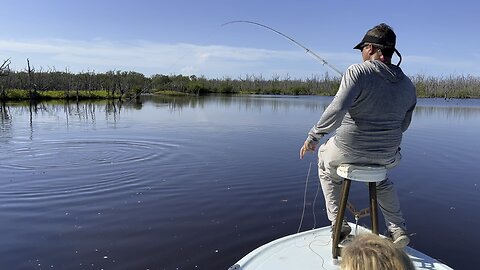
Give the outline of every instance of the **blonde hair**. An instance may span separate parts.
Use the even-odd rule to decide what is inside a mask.
[[[401,249],[395,247],[391,241],[374,234],[361,234],[354,239],[348,246],[344,248],[342,252],[341,269],[344,270],[382,270],[386,269],[393,270],[414,270],[415,268],[412,262],[406,253]]]

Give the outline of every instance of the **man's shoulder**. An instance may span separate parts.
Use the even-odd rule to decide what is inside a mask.
[[[361,62],[363,63],[358,63],[352,64],[346,69],[348,70],[355,70],[365,68],[369,65],[368,64],[367,62]]]
[[[351,75],[357,76],[365,74],[370,74],[376,72],[378,72],[373,64],[368,61],[365,61],[365,62],[353,64],[348,67],[346,73],[347,74],[351,76],[353,76]]]

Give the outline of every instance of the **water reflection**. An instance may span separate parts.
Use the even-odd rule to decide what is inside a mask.
[[[4,160],[0,164],[0,230],[10,232],[4,235],[0,249],[0,264],[3,269],[37,269],[39,265],[54,265],[56,269],[76,269],[91,265],[105,269],[156,269],[226,269],[248,251],[268,241],[297,231],[309,161],[298,160],[298,148],[310,126],[331,101],[333,97],[243,96],[161,97],[146,96],[138,101],[116,102],[45,102],[37,104],[11,103],[1,105],[0,140]],[[413,232],[412,242],[420,250],[460,268],[469,266],[469,258],[474,258],[476,233],[463,234],[458,224],[467,222],[473,227],[480,226],[478,218],[471,218],[471,209],[479,204],[479,184],[473,168],[480,162],[478,154],[474,150],[478,148],[480,101],[461,101],[419,100],[413,123],[402,146],[406,158],[398,169],[392,172]],[[309,184],[309,202],[313,201],[317,186]],[[458,247],[460,251],[452,255],[445,242]],[[325,215],[317,214],[319,224],[328,224]],[[440,220],[432,230],[431,222],[425,222],[425,212],[430,220]],[[311,221],[315,218],[310,214],[305,219]],[[447,118],[462,118],[450,122]],[[352,194],[352,199],[364,197]],[[433,234],[443,238],[429,237]]]
[[[174,97],[164,96],[152,96],[143,98],[144,101],[152,102],[156,104],[156,106],[167,106],[171,112],[180,111],[185,108],[189,108],[193,109],[198,108],[204,108],[207,106],[216,105],[219,107],[229,108],[235,106],[241,111],[260,112],[266,109],[273,112],[277,112],[282,111],[287,112],[291,109],[299,106],[307,109],[313,112],[325,110],[333,97],[292,96],[270,96],[254,95],[250,96],[242,95],[213,95],[211,96],[202,96],[198,97],[192,96],[178,96]]]
[[[439,117],[449,119],[467,119],[476,118],[480,117],[480,107],[469,107],[457,106],[447,107],[429,106],[425,106],[419,105],[421,106],[417,106],[414,112],[414,117],[430,117],[434,116],[438,118]]]
[[[142,100],[155,103],[158,106],[167,106],[171,112],[180,111],[185,108],[204,108],[213,104],[222,107],[228,108],[236,106],[239,111],[260,112],[266,109],[273,112],[277,112],[281,111],[286,112],[294,108],[301,107],[313,112],[323,112],[334,97],[291,96],[229,96],[193,97],[189,96],[181,97],[153,96]],[[464,100],[424,99],[419,99],[417,106],[415,110],[415,115],[419,117],[427,117],[432,116],[459,119],[475,118],[480,116],[480,100]]]
[[[142,110],[145,102],[152,104],[156,107],[166,107],[171,112],[181,112],[184,108],[195,109],[202,109],[213,105],[224,108],[237,108],[238,111],[259,112],[266,110],[273,112],[288,112],[293,109],[304,109],[316,113],[322,113],[331,101],[333,97],[289,96],[203,96],[199,97],[191,96],[170,97],[166,96],[149,96],[125,102],[119,101],[75,102],[60,102],[56,101],[37,103],[0,103],[0,129],[3,137],[7,137],[12,127],[12,118],[28,116],[30,127],[37,117],[64,117],[67,127],[72,121],[95,124],[98,116],[102,114],[105,120],[114,123],[118,122],[123,110]],[[449,119],[463,119],[476,118],[480,116],[479,100],[451,100],[445,101],[441,99],[420,99],[414,113],[415,117],[429,117],[434,116]]]
[[[44,119],[53,118],[60,120],[64,119],[67,126],[73,121],[77,123],[86,123],[95,124],[99,114],[103,114],[106,120],[115,123],[119,120],[120,115],[123,110],[131,108],[137,110],[142,108],[141,102],[137,101],[129,103],[124,103],[120,101],[82,102],[64,102],[50,101],[52,102],[30,103],[1,103],[0,108],[0,129],[2,133],[2,137],[7,137],[13,127],[12,123],[23,125],[25,124],[24,118],[28,116],[28,124],[32,130],[36,119],[39,121],[47,121]]]
[[[10,114],[10,110],[8,106],[7,107],[3,101],[0,106],[0,125],[1,137],[4,137],[11,138],[11,134],[10,129],[11,131],[12,120]]]

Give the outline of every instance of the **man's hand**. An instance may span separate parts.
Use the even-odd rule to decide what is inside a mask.
[[[303,158],[306,152],[310,151],[314,152],[316,148],[316,144],[307,140],[306,140],[300,150],[300,159],[304,159]]]

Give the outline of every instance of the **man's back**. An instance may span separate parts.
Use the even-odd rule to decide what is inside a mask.
[[[346,91],[353,91],[358,93],[350,108],[343,119],[341,125],[336,131],[335,142],[339,148],[352,155],[385,158],[394,156],[401,142],[402,134],[408,127],[416,100],[415,87],[408,77],[404,75],[399,67],[392,65],[387,65],[379,61],[367,61],[363,63],[350,66],[344,77],[346,87],[352,87]]]

